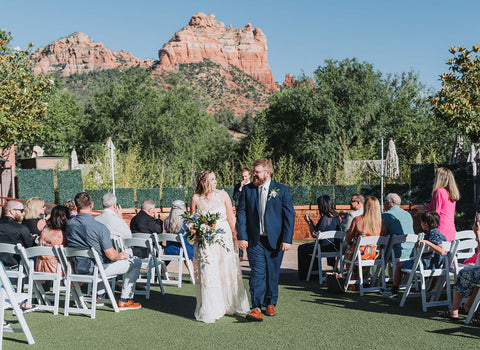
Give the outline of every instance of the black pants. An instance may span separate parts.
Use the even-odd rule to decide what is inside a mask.
[[[298,265],[298,276],[300,280],[306,280],[314,248],[315,242],[306,243],[299,246],[297,251]],[[340,244],[340,240],[336,240],[333,242],[321,242],[323,243],[321,247],[322,252],[331,252],[338,251]],[[335,258],[327,258],[327,264],[330,266],[334,266],[335,262]],[[314,265],[312,270],[318,270],[318,262],[316,257],[315,259]]]

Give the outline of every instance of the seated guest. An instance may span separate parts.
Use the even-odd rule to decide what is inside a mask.
[[[44,200],[38,197],[32,197],[26,201],[25,206],[25,216],[22,224],[26,225],[35,239],[39,237],[46,223],[45,212],[45,204]]]
[[[19,224],[23,221],[24,215],[24,208],[22,202],[11,200],[4,205],[2,213],[2,217],[0,220],[0,243],[16,244],[19,243],[26,248],[34,246],[34,239],[29,230],[26,226]],[[7,269],[16,269],[20,261],[20,256],[13,256],[10,254],[0,253],[0,260]]]
[[[130,225],[131,233],[163,233],[163,223],[159,215],[155,211],[155,202],[152,200],[147,200],[142,203],[140,212],[132,218]],[[134,255],[139,257],[143,259],[148,256],[148,250],[145,248],[141,248],[135,247],[133,250]]]
[[[382,220],[379,200],[373,196],[368,198],[365,204],[363,214],[354,218],[350,228],[347,232],[345,238],[345,242],[350,245],[345,252],[345,259],[351,260],[356,249],[356,245],[360,238],[360,237],[379,236],[386,231],[382,222]],[[363,260],[372,260],[376,258],[378,254],[376,247],[374,244],[360,247],[360,253]],[[358,269],[354,268],[352,278],[354,280],[358,280]],[[349,288],[356,290],[358,286],[350,285]],[[351,265],[346,264],[347,272]]]
[[[125,221],[123,220],[121,207],[117,204],[115,195],[111,193],[106,193],[102,198],[103,212],[95,218],[95,220],[104,224],[109,230],[112,237],[117,236],[123,238],[131,238],[132,236],[130,229]]]
[[[399,195],[395,193],[388,193],[384,200],[384,209],[385,211],[382,215],[382,219],[385,224],[387,235],[399,235],[414,234],[413,219],[409,212],[405,211],[400,207],[401,199]],[[405,242],[403,243],[397,244],[392,248],[396,258],[407,259],[411,256],[414,245],[412,242]]]
[[[428,246],[432,248],[433,252],[424,253],[421,258],[421,262],[426,270],[427,269],[437,268],[441,266],[444,256],[444,250],[442,243],[446,241],[446,239],[438,230],[439,220],[440,218],[437,212],[433,211],[425,211],[421,217],[421,223],[422,229],[426,232],[423,240],[418,240],[415,246],[420,246],[423,242]],[[402,269],[412,269],[414,261],[412,259],[402,262],[398,262],[395,267],[394,281],[391,290],[381,290],[380,293],[385,296],[394,299],[398,296],[398,291],[402,276]]]
[[[78,210],[78,215],[67,222],[65,232],[66,230],[68,246],[76,248],[87,249],[94,248],[98,253],[103,261],[103,266],[108,277],[124,274],[124,280],[120,299],[118,302],[119,309],[124,310],[141,308],[141,304],[133,302],[134,287],[140,273],[141,264],[141,260],[136,257],[131,257],[125,252],[119,252],[113,247],[110,232],[106,226],[101,223],[96,221],[92,215],[93,203],[89,194],[84,192],[75,195],[75,203]],[[93,270],[93,263],[89,258],[75,258],[75,268],[78,273],[91,274]],[[99,284],[98,297],[102,299],[105,297],[105,287]]]
[[[359,194],[356,194],[351,197],[350,206],[352,210],[352,211],[347,214],[344,220],[342,220],[341,229],[342,231],[347,232],[350,228],[354,218],[358,216],[363,215],[365,200],[364,196]]]
[[[459,319],[459,312],[467,316],[479,290],[478,284],[480,284],[480,259],[477,259],[475,265],[471,267],[466,267],[459,272],[454,288],[452,300],[452,305],[450,309],[440,314],[440,317],[448,318],[455,321]],[[478,244],[478,249],[480,252],[480,228],[478,214],[475,219],[475,222],[472,228],[476,236],[476,240]],[[461,303],[464,297],[468,299],[466,301],[462,306]]]
[[[184,241],[188,256],[192,261],[194,252],[194,247],[188,240],[186,233],[186,227],[182,216],[186,211],[186,206],[183,200],[176,200],[172,203],[171,210],[169,216],[165,220],[165,228],[166,232],[171,233],[176,233],[183,236]],[[167,255],[178,255],[181,244],[176,242],[167,242],[164,252]]]
[[[63,203],[63,205],[67,207],[69,209],[70,213],[70,218],[72,218],[76,216],[77,214],[77,209],[75,205],[74,200],[65,200]]]
[[[312,220],[307,213],[304,218],[307,223],[308,223],[311,236],[316,237],[318,232],[321,232],[333,230],[340,230],[340,221],[339,214],[335,211],[333,203],[331,199],[327,194],[318,198],[317,201],[320,218],[316,225],[314,225]],[[298,274],[300,280],[305,280],[308,273],[309,266],[314,248],[315,242],[302,244],[298,248],[297,256],[298,258]],[[320,243],[322,252],[330,252],[338,250],[340,246],[340,241],[335,242],[326,240],[321,240]],[[335,258],[328,258],[327,261],[330,266],[333,266],[335,262]]]
[[[39,239],[39,246],[45,246],[52,247],[56,245],[66,245],[65,226],[70,217],[70,213],[67,207],[59,205],[53,208]],[[58,258],[49,256],[40,256],[37,258],[35,271],[55,273],[57,270],[58,262]]]

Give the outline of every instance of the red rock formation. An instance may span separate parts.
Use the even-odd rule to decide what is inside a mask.
[[[32,55],[32,59],[36,62],[33,70],[34,74],[60,72],[60,76],[68,76],[75,73],[86,73],[90,71],[108,69],[121,67],[126,68],[132,66],[140,66],[147,67],[153,65],[153,60],[141,60],[131,55],[131,53],[121,50],[117,52],[104,47],[102,43],[96,43],[84,33],[77,32],[66,37],[57,40],[39,49]]]
[[[211,13],[207,16],[200,11],[192,17],[188,25],[176,33],[159,51],[160,68],[169,71],[175,70],[175,66],[182,63],[193,63],[200,62],[205,58],[223,66],[233,65],[250,75],[271,90],[277,90],[267,59],[267,48],[266,37],[259,28],[252,29],[251,24],[247,24],[244,29],[233,29],[230,25],[227,29],[223,23],[215,20],[215,16]]]
[[[282,85],[285,87],[292,87],[294,84],[295,80],[291,75],[290,73],[287,73],[285,79],[285,80]]]

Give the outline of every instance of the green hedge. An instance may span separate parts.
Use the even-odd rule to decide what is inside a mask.
[[[27,200],[33,197],[39,197],[49,204],[55,204],[54,175],[53,169],[18,169],[17,173],[18,187],[18,198]]]
[[[186,198],[187,205],[190,205],[190,202],[195,189],[195,187],[191,186],[188,187],[187,196],[187,200]]]
[[[361,185],[360,194],[361,194],[366,198],[371,196],[375,196],[376,198],[380,200],[381,194],[381,185],[377,184],[363,184]]]
[[[136,206],[137,208],[141,208],[141,204],[146,200],[153,200],[156,204],[156,206],[160,206],[161,201],[160,200],[160,188],[148,188],[146,189],[137,189],[136,192]]]
[[[134,208],[135,206],[135,197],[134,189],[132,188],[115,188],[115,194],[117,198],[117,203],[123,208]]]
[[[65,200],[71,200],[79,193],[83,191],[83,185],[81,173],[81,169],[73,169],[69,170],[57,170],[58,194],[58,204],[62,204]]]
[[[309,193],[310,193],[308,185],[290,185],[289,189],[292,199],[294,205],[309,205]]]
[[[181,187],[165,187],[162,189],[162,193],[161,206],[164,207],[170,207],[173,201],[176,200],[181,200],[185,201],[185,188]]]
[[[411,195],[410,199],[412,204],[422,204],[431,200],[431,194],[433,186],[434,176],[434,165],[430,163],[424,163],[420,164],[410,164],[411,172]]]
[[[402,202],[402,205],[406,205],[409,204],[410,198],[410,186],[407,184],[386,184],[385,189],[384,196],[388,194],[389,193],[394,193],[398,194],[401,198]]]
[[[475,205],[474,190],[473,164],[469,162],[462,162],[464,163],[452,164],[446,164],[438,165],[447,168],[451,170],[454,176],[461,196],[460,200],[456,204],[456,213],[464,213],[470,217],[474,217],[474,203]]]
[[[103,195],[104,195],[110,191],[107,189],[84,189],[84,191],[88,193],[92,198],[93,203],[94,201],[94,210],[102,210],[103,208],[102,203],[102,199]]]
[[[310,188],[310,204],[315,205],[317,205],[317,198],[324,195],[328,195],[335,203],[335,189],[334,185],[311,185]]]
[[[235,203],[233,203],[233,195],[234,187],[232,186],[229,186],[225,187],[220,187],[220,189],[222,189],[226,191],[229,196],[231,200],[233,205],[235,205]]]
[[[357,194],[359,193],[358,189],[358,185],[335,185],[335,203],[338,205],[345,205],[350,204],[350,202],[352,195]]]

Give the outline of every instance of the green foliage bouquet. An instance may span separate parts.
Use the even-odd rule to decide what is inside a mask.
[[[204,248],[208,245],[219,244],[225,249],[229,251],[224,242],[221,238],[217,237],[218,234],[225,234],[225,230],[222,228],[216,228],[216,223],[220,216],[220,213],[212,213],[208,212],[204,214],[197,210],[193,215],[186,213],[182,215],[186,223],[188,238],[189,240],[196,239],[199,248]]]

